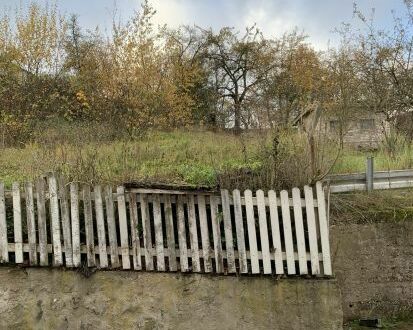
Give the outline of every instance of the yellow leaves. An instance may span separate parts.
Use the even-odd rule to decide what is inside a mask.
[[[14,36],[18,55],[18,59],[22,67],[32,73],[37,74],[53,70],[58,62],[62,52],[61,48],[62,40],[65,34],[66,27],[63,18],[58,16],[56,6],[51,7],[51,9],[40,7],[37,3],[32,3],[29,7],[27,14],[24,14],[22,10],[16,14],[16,31]]]
[[[297,49],[292,56],[291,70],[293,81],[298,85],[302,92],[313,92],[315,87],[317,87],[317,82],[319,82],[321,70],[321,65],[318,57],[314,50],[311,49],[304,45],[300,45]]]
[[[77,100],[83,108],[89,109],[90,107],[89,102],[88,104],[87,98],[84,92],[84,91],[81,90],[76,93],[76,98]]]
[[[28,115],[24,116],[19,116],[15,114],[10,113],[0,112],[0,129],[2,137],[2,144],[9,144],[13,142],[19,141],[23,141],[30,132],[29,128],[29,123],[30,118]]]

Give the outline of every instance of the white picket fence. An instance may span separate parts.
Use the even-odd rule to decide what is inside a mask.
[[[249,190],[243,192],[222,190],[220,195],[202,192],[136,189],[125,190],[121,185],[114,194],[111,187],[91,186],[74,183],[66,184],[52,176],[40,179],[34,184],[29,182],[20,187],[19,183],[13,183],[11,191],[5,191],[4,185],[0,183],[0,262],[22,264],[29,266],[50,266],[116,268],[152,271],[169,271],[241,274],[332,275],[329,241],[329,234],[324,192],[320,182],[313,188],[306,186],[302,192],[297,188],[292,189],[292,197],[284,190],[278,195],[272,190],[265,195],[261,189],[254,194]]]

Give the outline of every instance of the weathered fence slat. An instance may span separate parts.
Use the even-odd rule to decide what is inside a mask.
[[[323,189],[321,182],[317,182],[316,185],[318,208],[319,224],[321,240],[321,244],[323,260],[323,265],[324,275],[332,275],[331,263],[330,256],[330,249],[329,238],[328,225],[327,221],[325,199]]]
[[[60,230],[59,207],[58,196],[58,190],[56,178],[52,175],[49,179],[49,190],[50,204],[51,224],[51,228],[53,247],[53,264],[56,266],[60,266],[63,264],[62,255],[61,239]]]
[[[271,274],[271,259],[269,246],[268,229],[266,215],[266,209],[264,197],[264,193],[261,189],[256,192],[258,208],[259,225],[261,242],[261,246],[263,261],[264,274]]]
[[[143,229],[144,248],[145,262],[145,269],[149,271],[154,270],[152,252],[151,253],[152,247],[151,226],[150,222],[149,209],[147,194],[140,194],[141,206],[141,213]]]
[[[222,209],[224,225],[225,243],[226,249],[227,263],[228,273],[236,273],[235,256],[233,242],[233,236],[231,220],[229,194],[228,190],[221,190]]]
[[[293,243],[291,223],[290,210],[289,202],[288,197],[288,192],[284,190],[280,193],[283,224],[284,241],[285,245],[285,249],[287,264],[287,270],[288,274],[295,274],[295,263]]]
[[[186,272],[189,270],[188,263],[187,247],[186,236],[185,218],[184,209],[184,195],[178,195],[177,200],[177,214],[178,236],[178,240],[180,255],[180,268],[181,272]]]
[[[172,207],[171,202],[170,195],[165,195],[164,198],[165,198],[164,207],[165,219],[167,244],[169,253],[169,259],[168,257],[169,265],[169,271],[177,271],[176,248],[176,244],[174,231],[174,227]]]
[[[106,185],[105,190],[105,202],[107,219],[108,235],[109,240],[110,252],[111,268],[117,268],[120,266],[118,249],[117,234],[115,219],[114,205],[112,191],[112,187]]]
[[[318,248],[316,222],[315,218],[314,205],[313,192],[311,187],[305,185],[304,189],[306,208],[307,224],[308,228],[309,244],[311,263],[311,271],[313,275],[320,274]]]
[[[62,179],[59,179],[59,192],[61,212],[61,216],[63,233],[64,247],[66,266],[69,267],[73,267],[73,251],[72,246],[71,229],[69,209],[69,203],[68,203],[66,186]]]
[[[127,219],[126,206],[124,188],[122,185],[117,188],[117,196],[118,208],[119,222],[120,236],[121,244],[122,266],[123,269],[130,269],[130,260],[129,247],[128,232]]]
[[[108,268],[108,259],[106,243],[106,235],[104,219],[103,203],[102,198],[102,193],[101,186],[97,185],[94,188],[95,205],[96,219],[96,224],[98,240],[99,262],[99,268]]]
[[[245,190],[244,194],[246,207],[247,224],[248,232],[248,236],[250,252],[251,266],[251,270],[252,274],[257,274],[260,272],[259,265],[258,251],[257,242],[256,228],[255,221],[254,210],[251,190]]]
[[[200,261],[198,242],[198,238],[196,218],[195,204],[194,199],[194,195],[190,194],[188,197],[187,203],[188,209],[189,235],[190,234],[191,255],[192,265],[192,270],[195,272],[201,272]]]
[[[165,259],[164,255],[163,234],[162,221],[161,212],[161,208],[159,194],[154,195],[153,208],[154,219],[155,239],[156,254],[157,266],[157,271],[165,271]]]
[[[8,253],[8,245],[7,232],[6,211],[5,201],[4,184],[0,182],[0,263],[5,263],[9,262]]]
[[[220,223],[221,219],[218,215],[218,207],[215,196],[210,195],[210,206],[212,226],[213,238],[214,252],[216,271],[218,273],[222,273],[224,268],[223,259],[222,247],[221,236]]]
[[[29,259],[30,265],[37,265],[38,261],[37,256],[37,250],[36,229],[34,209],[34,204],[33,187],[31,182],[26,182],[25,187],[26,212],[27,226],[28,239],[29,245]]]
[[[276,274],[284,274],[283,263],[282,248],[281,241],[279,221],[278,208],[276,194],[273,190],[269,190],[268,194],[270,213],[271,226],[272,240],[273,243],[272,248],[274,249],[275,269]]]
[[[237,240],[237,245],[239,264],[239,269],[240,273],[248,273],[248,268],[245,242],[244,229],[242,212],[241,197],[240,191],[236,188],[233,192],[234,211],[235,221]]]
[[[300,190],[297,188],[293,188],[292,191],[293,202],[294,206],[293,206],[295,226],[295,232],[296,236],[297,248],[299,263],[299,274],[308,274],[307,263],[307,259],[305,241],[303,220],[301,202]]]
[[[132,245],[133,267],[136,270],[142,270],[141,256],[140,241],[140,236],[138,222],[138,214],[136,194],[132,192],[129,196],[130,200],[129,204],[130,214],[130,220]]]
[[[39,242],[40,266],[47,266],[48,264],[47,238],[46,210],[45,201],[45,180],[41,178],[36,181],[36,194],[37,208],[38,222]]]
[[[209,232],[208,227],[206,210],[205,197],[204,195],[198,195],[197,198],[200,224],[201,234],[202,249],[203,253],[204,268],[206,273],[210,273],[212,270],[212,266],[210,256]]]
[[[20,187],[18,183],[12,183],[13,209],[13,218],[14,232],[15,254],[15,263],[23,263],[23,242],[22,229],[21,210]]]
[[[81,263],[80,240],[80,234],[79,211],[79,204],[78,185],[72,182],[70,185],[70,196],[71,218],[72,240],[72,246],[73,252],[72,250],[73,263],[74,267],[79,267]]]
[[[91,194],[89,185],[83,185],[83,195],[84,215],[85,225],[86,241],[87,257],[87,261],[88,267],[96,267],[95,250],[94,239],[93,220],[92,215],[93,217],[92,209]]]

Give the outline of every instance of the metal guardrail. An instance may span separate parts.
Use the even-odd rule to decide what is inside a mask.
[[[413,187],[413,169],[403,170],[380,171],[374,172],[373,159],[374,158],[370,157],[367,160],[366,169],[366,173],[340,174],[328,175],[323,181],[330,185],[330,192],[333,193],[349,192],[354,191],[367,191],[385,189],[396,189]]]

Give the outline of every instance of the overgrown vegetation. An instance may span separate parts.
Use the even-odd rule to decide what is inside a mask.
[[[102,182],[117,184],[132,181],[147,185],[153,183],[180,185],[189,185],[195,187],[219,187],[246,189],[280,189],[307,184],[312,180],[308,146],[305,135],[294,130],[275,133],[271,131],[261,131],[247,132],[237,136],[227,132],[215,132],[197,129],[185,129],[165,131],[151,130],[139,138],[131,140],[117,136],[117,130],[108,126],[88,123],[80,124],[50,122],[38,127],[32,141],[23,147],[15,147],[3,148],[0,160],[0,178],[9,186],[12,181],[21,181],[31,179],[50,171],[60,172],[70,180],[93,183]],[[334,163],[333,171],[364,171],[365,161],[365,154],[361,152],[345,151],[335,163],[336,149],[325,141],[320,141],[319,166],[321,175],[327,172]],[[384,149],[376,153],[376,170],[385,170],[389,168],[404,168],[410,158],[405,154],[400,154],[394,162]]]
[[[342,194],[332,194],[330,204],[331,216],[332,222],[336,221],[354,223],[361,223],[387,221],[410,221],[413,217],[413,190],[409,189],[401,190],[379,191]]]
[[[408,315],[402,315],[398,317],[388,318],[382,319],[381,325],[382,323],[382,325],[381,329],[402,330],[410,330],[413,326],[413,315],[406,314]],[[367,330],[372,329],[371,327],[359,326],[360,321],[359,320],[355,320],[351,322],[350,322],[344,326],[344,329],[349,330]]]
[[[202,130],[172,130],[167,132],[149,131],[143,136],[136,140],[112,139],[109,128],[96,126],[76,126],[68,124],[64,127],[40,130],[35,140],[23,148],[4,148],[0,160],[0,176],[9,184],[14,180],[30,179],[49,171],[61,172],[70,180],[93,183],[98,182],[116,183],[134,181],[144,184],[157,183],[206,187],[222,187],[255,188],[279,188],[307,183],[309,166],[305,141],[302,136],[288,132],[277,135],[277,144],[275,149],[273,135],[269,132],[251,132],[237,136],[224,132],[213,132]],[[102,131],[106,131],[107,139],[96,138],[95,134],[100,135]]]
[[[59,171],[71,180],[86,182],[158,182],[213,187],[278,189],[315,182],[329,172],[355,172],[364,170],[364,154],[344,149],[343,138],[349,121],[360,113],[382,113],[392,128],[384,131],[384,143],[376,153],[376,170],[411,167],[412,123],[412,67],[410,63],[413,41],[410,37],[413,18],[411,1],[406,1],[406,17],[395,20],[395,30],[391,33],[375,30],[373,24],[355,6],[354,13],[365,23],[366,31],[356,32],[347,26],[340,30],[343,41],[340,47],[321,52],[315,50],[301,33],[290,31],[278,38],[266,38],[256,26],[248,27],[243,34],[225,26],[218,31],[196,27],[182,26],[176,29],[155,26],[152,19],[156,13],[148,1],[144,1],[140,9],[124,25],[114,21],[110,36],[106,36],[97,29],[93,31],[83,31],[76,16],[61,15],[55,6],[42,6],[34,2],[24,11],[21,7],[12,18],[4,14],[0,19],[0,145],[0,178],[8,183],[15,180],[32,178],[49,171]],[[321,117],[333,116],[339,121],[338,134],[327,136],[317,129]],[[315,116],[298,132],[291,123],[304,113],[311,113]]]

